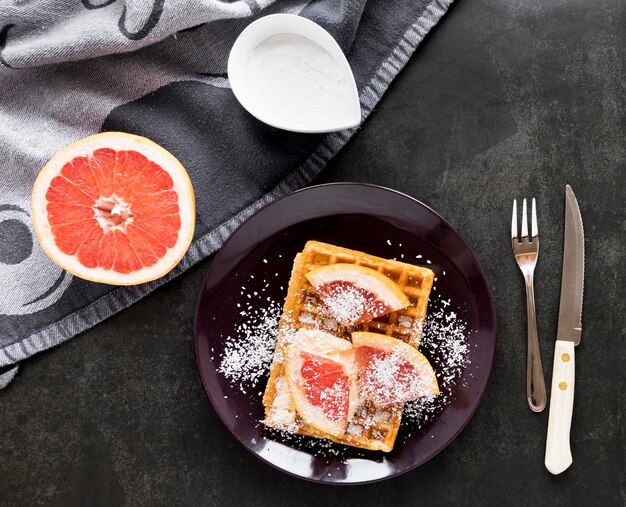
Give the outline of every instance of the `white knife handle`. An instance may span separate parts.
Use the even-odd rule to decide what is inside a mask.
[[[545,466],[553,474],[559,474],[568,468],[573,462],[570,447],[570,433],[574,394],[575,364],[574,343],[569,341],[556,340],[555,349],[551,394],[545,460]]]

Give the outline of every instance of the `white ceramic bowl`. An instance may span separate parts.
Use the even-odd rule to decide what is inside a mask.
[[[247,111],[261,121],[271,126],[294,132],[309,133],[332,132],[357,126],[361,120],[361,112],[358,93],[351,69],[340,47],[328,32],[312,21],[299,16],[287,14],[276,14],[262,17],[244,29],[232,47],[228,62],[228,75],[233,92],[240,103]],[[249,85],[248,72],[248,65],[251,54],[258,46],[268,39],[279,34],[293,34],[304,38],[316,44],[332,57],[343,74],[341,112],[330,115],[300,115],[291,115],[279,114],[278,108],[289,106],[278,101],[273,107],[264,107],[259,96]],[[327,93],[333,93],[332,89]]]

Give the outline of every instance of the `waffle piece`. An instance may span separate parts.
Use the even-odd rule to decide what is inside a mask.
[[[328,438],[343,444],[371,450],[390,451],[393,447],[401,421],[402,407],[377,408],[367,402],[360,406],[349,422],[346,432],[341,438],[331,437],[306,424],[300,419],[287,394],[282,365],[286,346],[299,328],[320,329],[345,339],[350,339],[350,332],[359,330],[383,334],[400,339],[414,346],[419,346],[434,274],[431,270],[397,261],[380,258],[365,253],[310,240],[295,258],[282,317],[279,323],[279,334],[269,380],[264,394],[265,424],[271,427],[317,438]],[[411,306],[375,319],[363,325],[352,327],[343,326],[329,315],[323,303],[304,274],[317,267],[336,263],[357,264],[374,269],[392,279],[409,299]]]

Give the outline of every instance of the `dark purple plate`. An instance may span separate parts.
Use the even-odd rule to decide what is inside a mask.
[[[317,482],[340,484],[370,482],[399,475],[424,463],[449,444],[472,417],[486,389],[494,358],[496,338],[496,319],[492,295],[483,270],[468,244],[442,217],[418,201],[401,193],[378,186],[354,183],[337,183],[310,187],[293,193],[258,211],[234,232],[212,261],[200,292],[195,319],[195,340],[197,363],[205,390],[220,419],[245,448],[264,461],[289,474]],[[268,297],[275,301],[283,302],[294,258],[308,240],[318,240],[384,257],[422,264],[428,259],[437,277],[429,308],[429,314],[442,299],[452,301],[454,311],[466,322],[468,341],[468,363],[461,372],[459,381],[445,393],[447,402],[427,420],[412,428],[403,423],[393,450],[389,453],[365,451],[336,444],[317,446],[315,440],[305,437],[290,439],[269,431],[260,422],[264,417],[260,393],[264,390],[267,377],[261,379],[255,389],[246,389],[246,393],[218,371],[227,340],[244,321],[237,306],[245,304],[249,294],[262,294],[259,304]],[[436,355],[430,358],[436,371],[438,359]]]

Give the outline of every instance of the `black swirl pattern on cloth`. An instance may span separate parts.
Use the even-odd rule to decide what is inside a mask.
[[[0,209],[0,282],[4,288],[3,292],[10,293],[12,297],[0,298],[0,316],[19,315],[29,315],[47,308],[58,301],[68,287],[72,277],[51,261],[42,250],[36,239],[30,215],[23,206],[16,204],[1,204]]]
[[[161,17],[165,0],[155,0],[151,11],[144,25],[140,29],[135,32],[130,32],[126,27],[126,18],[127,8],[125,5],[118,24],[120,32],[126,37],[131,40],[139,40],[145,38],[154,28],[158,23]]]
[[[127,7],[125,4],[118,22],[118,26],[120,33],[130,40],[138,41],[144,38],[155,28],[159,21],[163,12],[165,0],[155,0],[151,10],[143,26],[136,31],[132,32],[126,28]],[[108,6],[114,4],[116,0],[107,0],[101,4],[95,4],[87,0],[81,0],[82,5],[89,10],[93,10],[103,8]]]
[[[89,1],[91,0],[81,0],[82,5],[87,9],[89,10],[93,10],[105,7],[112,4],[116,2],[116,0],[107,0],[100,4],[96,4]]]
[[[8,219],[0,222],[0,263],[5,264],[18,264],[30,256],[33,245],[32,237],[28,228],[23,222],[13,219]]]
[[[0,30],[0,64],[11,69],[15,68],[7,63],[3,56],[3,52],[5,47],[6,47],[8,35],[9,30],[15,26],[14,24],[10,24],[3,26]]]
[[[12,265],[19,264],[28,258],[31,254],[33,247],[33,239],[30,230],[24,221],[14,218],[3,218],[2,216],[4,211],[14,211],[23,214],[25,220],[29,218],[29,214],[19,206],[8,204],[0,205],[0,264]]]
[[[194,9],[183,9],[187,2],[150,1],[128,9],[114,0],[87,0],[52,3],[36,0],[9,12],[0,1],[0,51],[0,114],[9,121],[0,123],[0,173],[6,183],[0,187],[0,290],[12,298],[0,298],[0,369],[0,389],[17,371],[12,366],[37,353],[57,345],[119,312],[217,250],[226,238],[247,216],[264,204],[311,182],[354,133],[354,129],[327,135],[292,134],[266,126],[247,113],[234,98],[226,76],[228,53],[238,34],[258,17],[279,12],[301,15],[317,22],[336,38],[352,65],[365,118],[430,29],[441,18],[448,6],[449,0],[399,0],[393,10],[384,1],[346,0],[246,0],[193,2]],[[32,185],[41,167],[65,145],[102,129],[144,134],[168,149],[185,164],[195,189],[197,204],[196,237],[181,264],[166,277],[141,286],[117,287],[88,282],[64,272],[48,257],[38,243],[30,215]],[[20,72],[12,71],[6,60]]]

